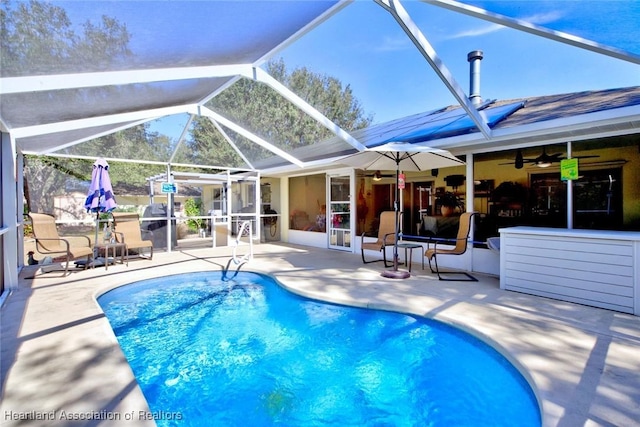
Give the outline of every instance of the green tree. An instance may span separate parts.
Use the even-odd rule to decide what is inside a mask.
[[[24,156],[24,191],[27,211],[34,212],[53,213],[54,203],[54,197],[82,188],[78,183],[91,179],[92,162],[82,159],[60,159],[43,156]],[[66,214],[77,215],[85,211],[82,206],[69,206],[75,211]]]
[[[103,16],[99,23],[86,22],[81,26],[82,32],[78,35],[64,9],[51,3],[32,0],[28,2],[2,0],[0,4],[0,48],[2,52],[2,76],[12,76],[30,74],[75,72],[93,70],[98,71],[122,61],[131,55],[128,46],[130,36],[126,27],[113,18]]]
[[[206,104],[217,112],[250,130],[283,150],[288,151],[316,143],[332,136],[331,132],[322,126],[266,85],[247,79],[241,79],[232,86]],[[344,86],[337,78],[315,73],[303,67],[288,73],[283,59],[268,62],[266,69],[269,74],[289,88],[339,126],[348,131],[367,127],[372,121],[372,116],[365,116],[364,110],[354,95],[349,85]],[[232,166],[246,166],[240,157],[226,141],[207,117],[197,117],[194,122],[188,147],[194,162],[205,161],[209,164]],[[237,144],[250,160],[261,159],[272,156],[268,151],[225,129],[233,141]]]
[[[100,71],[110,67],[115,68],[131,56],[128,46],[130,37],[125,25],[119,23],[116,19],[104,16],[96,23],[87,21],[79,26],[74,26],[63,8],[52,3],[32,0],[28,2],[0,0],[0,47],[2,60],[1,69],[2,77],[88,71]],[[25,192],[28,210],[43,212],[53,212],[54,196],[82,189],[80,182],[90,180],[93,161],[78,159],[57,159],[53,157],[29,157],[25,157]],[[54,94],[44,93],[26,94],[31,99],[40,97],[48,99],[54,95],[61,106],[75,102],[79,96],[84,101],[88,99],[102,99],[103,92],[117,90],[111,89],[89,89],[82,91],[58,91]],[[77,147],[75,154],[88,153],[87,149]],[[20,103],[20,95],[15,95],[11,102]],[[98,152],[106,157],[109,153],[93,150],[92,155]],[[136,175],[132,173],[126,179]]]
[[[45,156],[25,156],[24,174],[25,178],[25,197],[29,211],[53,213],[54,196],[60,196],[75,191],[85,191],[86,183],[91,181],[94,161],[82,158],[60,158]],[[140,156],[152,161],[168,161],[172,148],[168,137],[148,131],[148,124],[143,124],[72,147],[67,154],[93,157],[97,153],[106,158],[128,159]],[[146,178],[167,172],[165,166],[134,162],[124,162],[110,161],[109,174],[113,186],[125,187],[129,190],[148,186]],[[66,214],[78,216],[84,212],[83,207],[79,206],[73,211]]]
[[[149,131],[149,124],[145,123],[86,142],[73,148],[73,154],[93,156],[97,153],[106,158],[127,159],[142,159],[159,162],[167,162],[170,158],[173,148],[172,143],[168,137]],[[146,177],[166,172],[166,167],[138,162],[110,162],[110,177],[113,184],[126,183],[132,185],[146,185]]]

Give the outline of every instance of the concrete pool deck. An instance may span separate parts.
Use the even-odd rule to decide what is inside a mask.
[[[640,426],[640,317],[523,294],[500,290],[497,278],[476,274],[480,282],[444,282],[414,263],[411,277],[403,280],[381,278],[382,263],[363,264],[358,254],[280,244],[262,244],[254,246],[255,256],[242,270],[270,273],[284,286],[303,295],[333,302],[399,311],[435,318],[473,332],[496,347],[521,369],[532,384],[541,405],[544,426]],[[95,298],[111,288],[138,280],[186,272],[218,270],[225,266],[230,256],[229,247],[154,254],[153,261],[132,259],[128,264],[76,271],[64,278],[55,278],[52,273],[29,279],[36,267],[25,268],[20,275],[19,285],[7,298],[0,312],[1,346],[2,401],[0,405],[0,425],[15,426],[88,425],[155,425],[153,417],[170,417],[175,414],[151,413],[105,317]]]

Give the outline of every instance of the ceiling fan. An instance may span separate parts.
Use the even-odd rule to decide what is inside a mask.
[[[373,173],[360,175],[366,177],[370,177],[375,181],[379,181],[383,178],[395,178],[395,174],[382,174],[379,169]]]
[[[542,154],[534,158],[524,158],[521,149],[517,149],[515,160],[514,162],[504,163],[500,165],[514,164],[516,169],[522,169],[525,163],[530,163],[542,168],[550,167],[552,163],[558,163],[562,160],[566,159],[563,153],[547,154],[546,151],[546,147],[543,147]],[[572,158],[595,158],[600,156],[594,155],[587,156],[572,156]]]

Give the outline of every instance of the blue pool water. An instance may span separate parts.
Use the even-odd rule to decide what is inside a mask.
[[[534,394],[520,373],[499,353],[473,336],[437,321],[397,313],[328,304],[300,297],[283,289],[269,277],[243,271],[231,281],[222,281],[219,271],[176,275],[138,282],[110,291],[98,299],[111,324],[159,426],[329,426],[541,426],[539,410]]]

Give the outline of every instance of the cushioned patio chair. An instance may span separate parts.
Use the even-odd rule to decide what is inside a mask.
[[[462,255],[467,251],[468,245],[468,240],[471,228],[471,220],[475,212],[466,212],[461,215],[459,221],[459,226],[456,239],[444,239],[432,238],[428,241],[425,255],[428,260],[430,269],[432,273],[437,273],[439,280],[448,281],[454,281],[458,280],[469,281],[477,281],[477,279],[466,272],[441,272],[437,262],[438,256],[447,255]],[[440,274],[460,274],[468,277],[465,279],[461,279],[443,278]],[[455,243],[454,248],[437,246],[443,244],[448,244]],[[435,265],[435,271],[432,265],[432,259]]]
[[[380,261],[381,260],[366,261],[364,250],[382,251],[385,267],[391,267],[387,264],[386,253],[386,247],[388,246],[393,247],[395,242],[396,226],[395,219],[396,215],[395,211],[385,211],[380,214],[379,226],[377,240],[374,242],[364,242],[365,237],[364,232],[361,236],[361,245],[362,259],[365,264],[368,263]]]
[[[110,212],[114,221],[114,232],[117,242],[125,244],[127,253],[132,249],[138,249],[138,253],[141,258],[152,259],[153,253],[153,233],[147,230],[142,230],[138,214],[129,212]],[[149,256],[143,254],[143,249],[149,249]]]
[[[81,235],[75,236],[67,236],[63,237],[59,235],[55,222],[55,218],[51,215],[39,213],[29,213],[28,215],[31,221],[33,233],[35,238],[36,249],[39,253],[50,256],[64,257],[66,262],[62,276],[69,274],[69,263],[74,260],[81,258],[86,257],[85,268],[90,265],[93,254],[90,237]]]

